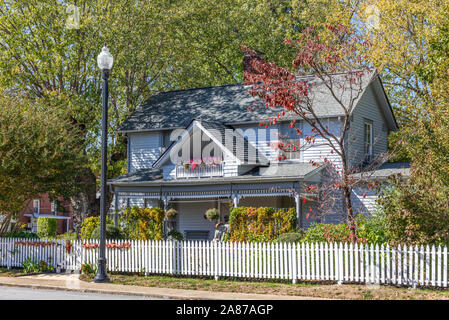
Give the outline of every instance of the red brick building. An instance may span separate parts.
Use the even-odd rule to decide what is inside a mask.
[[[27,225],[26,230],[36,232],[37,222],[37,217],[56,217],[58,220],[58,235],[73,229],[72,209],[69,201],[64,200],[62,197],[57,199],[59,201],[51,201],[48,196],[48,194],[43,194],[41,197],[31,200],[26,208],[19,214],[19,220]]]

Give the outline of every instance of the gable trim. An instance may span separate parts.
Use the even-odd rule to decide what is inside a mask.
[[[183,142],[186,136],[190,134],[194,127],[196,126],[203,132],[215,143],[221,148],[223,152],[230,156],[239,166],[242,162],[220,142],[201,125],[200,121],[193,119],[190,123],[186,128],[182,135],[180,140],[171,142],[172,143],[161,155],[152,165],[153,168],[159,168],[163,164],[173,148],[180,143],[184,143]]]

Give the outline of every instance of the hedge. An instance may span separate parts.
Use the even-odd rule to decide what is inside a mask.
[[[294,232],[296,229],[296,210],[293,208],[287,209],[276,209],[269,207],[261,207],[257,208],[249,207],[238,207],[231,210],[229,221],[229,235],[228,239],[231,241],[270,241],[274,240],[284,233]]]
[[[163,236],[163,221],[165,213],[163,209],[159,208],[139,208],[135,205],[133,208],[127,208],[124,212],[123,217],[126,223],[124,230],[127,238],[131,239],[146,240],[162,240]]]
[[[40,237],[53,237],[57,235],[57,228],[58,222],[57,224],[57,219],[53,217],[39,217],[37,220],[37,235]]]

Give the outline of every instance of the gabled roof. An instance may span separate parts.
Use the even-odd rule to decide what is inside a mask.
[[[250,164],[265,165],[269,163],[268,159],[246,139],[231,127],[217,122],[193,120],[189,124],[186,129],[185,135],[180,140],[172,142],[172,143],[153,164],[153,168],[157,168],[165,162],[177,144],[182,143],[187,138],[187,134],[190,135],[194,127],[197,127],[201,130],[208,136],[222,149],[223,153],[227,153],[228,155],[232,156],[242,164]],[[240,148],[238,146],[239,142],[243,142]],[[233,134],[234,136],[225,137],[229,134]]]
[[[232,84],[221,86],[163,92],[155,94],[138,107],[135,111],[122,125],[118,131],[123,132],[131,132],[157,130],[168,128],[184,128],[194,119],[222,123],[226,125],[249,122],[258,122],[275,117],[283,108],[266,108],[260,101],[258,106],[249,110],[247,109],[253,106],[256,99],[249,94],[250,85]],[[336,117],[344,115],[342,108],[336,102],[323,85],[317,84],[312,94],[315,101],[314,111],[318,117]],[[379,100],[382,106],[382,110],[386,117],[390,130],[397,130],[397,124],[377,73],[366,73],[362,80],[362,86],[365,90],[373,82],[376,94],[382,96]],[[309,81],[316,81],[316,77],[307,76],[298,78],[298,80]],[[283,120],[300,119],[294,114],[286,114]],[[348,97],[349,91],[341,91],[343,98]],[[341,73],[334,76],[341,77]]]

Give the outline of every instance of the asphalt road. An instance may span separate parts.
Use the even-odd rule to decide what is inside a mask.
[[[69,291],[57,290],[51,290],[16,287],[0,286],[0,300],[161,300],[156,298],[137,296],[106,294],[90,293]]]

